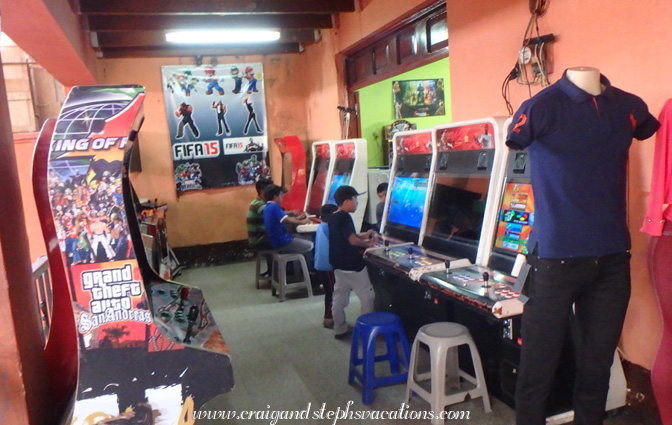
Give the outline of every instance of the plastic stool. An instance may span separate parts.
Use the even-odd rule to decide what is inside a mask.
[[[262,260],[268,257],[272,257],[278,252],[273,250],[258,250],[256,258],[255,281],[256,289],[260,289],[260,283],[264,281],[264,284],[271,284],[272,278],[272,270],[268,270],[268,276],[261,276],[261,264]]]
[[[467,395],[473,398],[482,397],[486,414],[492,411],[483,372],[480,356],[473,340],[467,328],[457,323],[439,322],[426,325],[420,328],[413,344],[406,391],[406,403],[408,403],[413,392],[429,402],[434,413],[433,425],[443,424],[445,420],[437,419],[446,406],[464,401]],[[469,346],[472,361],[476,377],[474,377],[459,369],[457,347],[465,344]],[[418,351],[421,342],[429,346],[430,362],[430,372],[417,374]],[[431,378],[431,391],[427,391],[419,383]],[[470,382],[469,388],[465,388],[465,381]],[[449,387],[447,392],[446,383]]]
[[[273,256],[272,287],[278,292],[279,301],[283,301],[286,299],[285,294],[288,289],[294,289],[307,288],[309,298],[313,296],[311,281],[308,268],[303,254],[296,254],[292,253],[286,254],[281,254],[275,253]],[[288,283],[287,264],[292,262],[299,262],[302,275],[301,281]],[[295,268],[295,276],[298,271]]]
[[[359,316],[354,327],[351,350],[348,382],[352,383],[356,377],[362,386],[362,400],[365,405],[371,404],[373,400],[373,387],[407,382],[410,348],[399,317],[395,314],[387,312],[375,312]],[[389,361],[390,375],[377,377],[375,373],[375,362]],[[376,356],[376,340],[378,335],[384,335],[386,346],[386,354]],[[359,355],[360,339],[362,348],[362,356]],[[397,345],[401,345],[401,355],[400,357]],[[362,372],[357,368],[362,365]]]

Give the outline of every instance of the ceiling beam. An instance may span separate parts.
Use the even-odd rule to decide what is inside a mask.
[[[153,46],[157,47],[168,46],[175,47],[174,44],[166,42],[164,31],[135,31],[123,33],[109,32],[94,33],[92,39],[95,47],[99,47],[104,49],[108,47],[146,47]],[[280,43],[299,43],[310,44],[319,41],[319,31],[311,30],[282,30],[280,39],[277,41]]]
[[[146,47],[142,48],[134,47],[114,47],[101,49],[100,53],[103,59],[126,58],[165,57],[193,57],[197,55],[206,56],[231,56],[299,53],[303,50],[299,43],[277,43],[273,44],[238,45],[223,47],[208,47],[193,45],[170,48],[166,48]]]
[[[241,14],[249,13],[292,14],[329,14],[355,11],[355,0],[255,0],[193,0],[189,1],[179,0],[116,0],[112,1],[90,0],[80,0],[80,12],[84,14],[95,15],[172,14]]]
[[[307,29],[316,28],[323,29],[332,28],[333,24],[331,15],[325,14],[283,15],[263,14],[250,14],[246,15],[231,15],[219,16],[215,15],[187,16],[176,16],[172,15],[158,16],[140,16],[136,15],[122,16],[102,16],[92,15],[88,17],[88,28],[90,32],[116,31],[120,32],[127,31],[162,31],[171,29],[238,28],[278,28]],[[135,0],[139,2],[143,0]]]
[[[90,84],[97,84],[97,70],[95,53],[86,34],[81,31],[80,17],[72,12],[68,0],[0,0],[0,8],[2,12],[2,29],[16,44],[41,65],[62,84],[66,86]]]

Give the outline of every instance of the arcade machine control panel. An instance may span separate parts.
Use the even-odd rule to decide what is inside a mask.
[[[395,270],[406,276],[416,281],[420,278],[422,274],[434,271],[440,271],[452,267],[464,266],[470,264],[467,260],[458,260],[454,258],[428,251],[412,243],[390,244],[388,240],[384,240],[382,244],[377,244],[365,251],[364,257],[369,261],[385,268]]]
[[[481,266],[474,265],[461,268],[449,269],[442,271],[427,273],[420,278],[421,283],[434,288],[452,297],[460,299],[493,315],[498,319],[516,316],[522,314],[524,302],[528,299],[519,292],[525,277],[526,273],[522,273],[519,278]]]

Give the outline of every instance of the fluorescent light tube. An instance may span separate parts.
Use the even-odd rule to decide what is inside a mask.
[[[166,32],[165,36],[167,42],[183,44],[212,44],[235,43],[248,43],[274,41],[280,39],[280,32],[277,30],[251,30],[242,29],[238,30],[178,30]]]

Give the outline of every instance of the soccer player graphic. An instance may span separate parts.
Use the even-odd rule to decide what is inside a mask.
[[[484,126],[484,133],[482,133],[479,137],[477,141],[478,144],[482,146],[482,148],[493,148],[493,144],[494,140],[493,136],[489,132],[489,125],[486,123]]]
[[[247,121],[244,128],[244,134],[247,135],[248,133],[249,127],[252,121],[254,121],[255,128],[258,133],[262,133],[262,129],[259,127],[252,103],[247,96],[243,101],[248,110],[248,116]]]
[[[227,111],[226,105],[220,100],[217,102],[212,101],[211,109],[215,109],[217,114],[217,118],[218,132],[215,134],[218,136],[223,134],[223,128],[228,136],[231,132],[226,119],[225,115]]]
[[[192,106],[185,102],[181,102],[179,109],[175,112],[175,116],[180,119],[178,126],[176,138],[180,139],[184,137],[184,128],[186,124],[190,128],[193,135],[197,138],[199,137],[200,133],[195,123],[192,118],[193,110]]]

